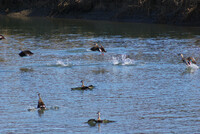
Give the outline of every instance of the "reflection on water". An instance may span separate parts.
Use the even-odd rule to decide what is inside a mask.
[[[20,68],[20,71],[25,72],[33,72],[34,71],[33,68]]]
[[[199,69],[188,69],[177,54],[182,53],[186,55],[195,57],[199,67],[200,51],[199,46],[200,28],[195,27],[177,27],[164,25],[131,23],[118,23],[110,22],[90,21],[43,18],[14,19],[0,16],[0,34],[5,35],[6,40],[0,40],[0,90],[0,110],[1,114],[0,133],[99,133],[195,133],[199,133],[199,102],[200,73]],[[89,127],[86,121],[99,110],[104,113],[103,117],[117,122],[106,124],[99,124],[94,127]],[[44,102],[50,110],[44,111],[39,111],[33,107],[28,106],[37,106],[38,101],[36,95],[37,91],[45,96]],[[75,91],[71,91],[71,87],[81,86],[81,79],[96,87],[92,90],[83,92]],[[103,55],[98,52],[88,51],[94,43],[100,43],[106,48],[107,52]],[[18,54],[21,49],[29,49],[35,54],[30,57],[21,58]]]

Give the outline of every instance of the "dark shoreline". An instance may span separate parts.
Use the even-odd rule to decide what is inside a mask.
[[[200,2],[188,3],[187,0],[183,0],[177,4],[171,0],[167,1],[159,2],[159,0],[144,0],[143,3],[138,3],[142,0],[124,0],[123,2],[119,0],[70,0],[47,0],[43,2],[35,0],[34,1],[28,0],[0,0],[0,14],[2,15],[14,17],[41,17],[60,18],[73,19],[96,20],[101,20],[123,22],[150,23],[159,24],[165,24],[187,26],[200,26]]]

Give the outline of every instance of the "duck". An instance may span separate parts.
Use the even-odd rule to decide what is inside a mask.
[[[197,64],[195,59],[192,57],[188,57],[187,60],[192,62],[193,64]]]
[[[46,107],[42,99],[41,98],[40,93],[38,93],[38,97],[39,97],[37,108],[40,108],[40,110],[45,110],[46,108]]]
[[[0,35],[0,40],[4,39],[6,38],[2,35]]]
[[[101,120],[100,116],[100,112],[98,110],[97,114],[98,116],[97,120],[95,119],[90,119],[86,122],[90,125],[93,125],[97,123],[107,123],[114,122],[116,121],[106,120],[107,119]]]
[[[100,49],[97,43],[91,48],[89,49],[92,51],[100,51]]]
[[[96,42],[95,46],[93,46],[90,50],[94,51],[98,51],[104,53],[102,52],[107,52],[104,47],[100,44],[101,46],[100,48],[99,46]]]
[[[100,52],[107,52],[103,46],[101,45],[100,49],[99,47]]]
[[[191,63],[196,64],[196,60],[192,57],[190,57],[184,58],[183,54],[177,54],[181,56],[182,60],[186,65],[190,65]]]
[[[85,81],[81,80],[82,85],[81,88],[82,90],[89,89],[93,88],[95,86],[92,85],[86,86],[85,87],[84,82]]]
[[[82,79],[81,82],[82,83],[81,87],[73,88],[70,89],[75,90],[85,90],[90,89],[90,90],[94,88],[94,86],[92,85],[86,86],[84,85],[84,81]]]
[[[35,53],[33,53],[29,50],[24,50],[20,52],[19,55],[19,56],[23,57],[26,56],[30,56],[34,54]]]

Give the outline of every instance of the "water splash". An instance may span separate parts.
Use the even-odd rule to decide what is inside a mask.
[[[119,55],[121,56],[113,57],[112,58],[112,63],[115,65],[134,65],[135,63],[135,61],[134,60],[127,57],[127,55]]]
[[[69,66],[68,61],[67,64],[62,61],[58,60],[56,63],[57,66],[65,66],[63,67]]]
[[[192,64],[186,66],[188,67],[186,68],[194,70],[196,70],[200,68],[195,64],[190,63]]]
[[[36,111],[38,109],[32,106],[30,106],[26,109],[30,112],[32,111]]]

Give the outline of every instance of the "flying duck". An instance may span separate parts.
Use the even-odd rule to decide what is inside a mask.
[[[100,52],[107,52],[103,46],[101,45],[100,49],[99,47]]]
[[[19,56],[23,57],[26,56],[30,56],[34,54],[35,53],[33,53],[29,50],[23,50],[25,51],[21,51],[19,54]]]
[[[105,48],[101,45],[101,47],[98,47],[100,46],[96,43],[90,50],[94,51],[98,51],[104,53],[102,52],[106,52]]]
[[[2,35],[0,35],[0,40],[4,39],[6,38]]]
[[[100,49],[97,43],[89,50],[94,51],[100,51]]]
[[[42,109],[40,110],[45,110],[46,108],[46,107],[42,99],[41,98],[40,93],[38,93],[39,98],[38,103],[37,109],[38,108]]]
[[[192,57],[184,58],[183,54],[178,54],[181,56],[182,60],[186,65],[190,65],[192,61],[193,64],[196,64],[196,60]]]

